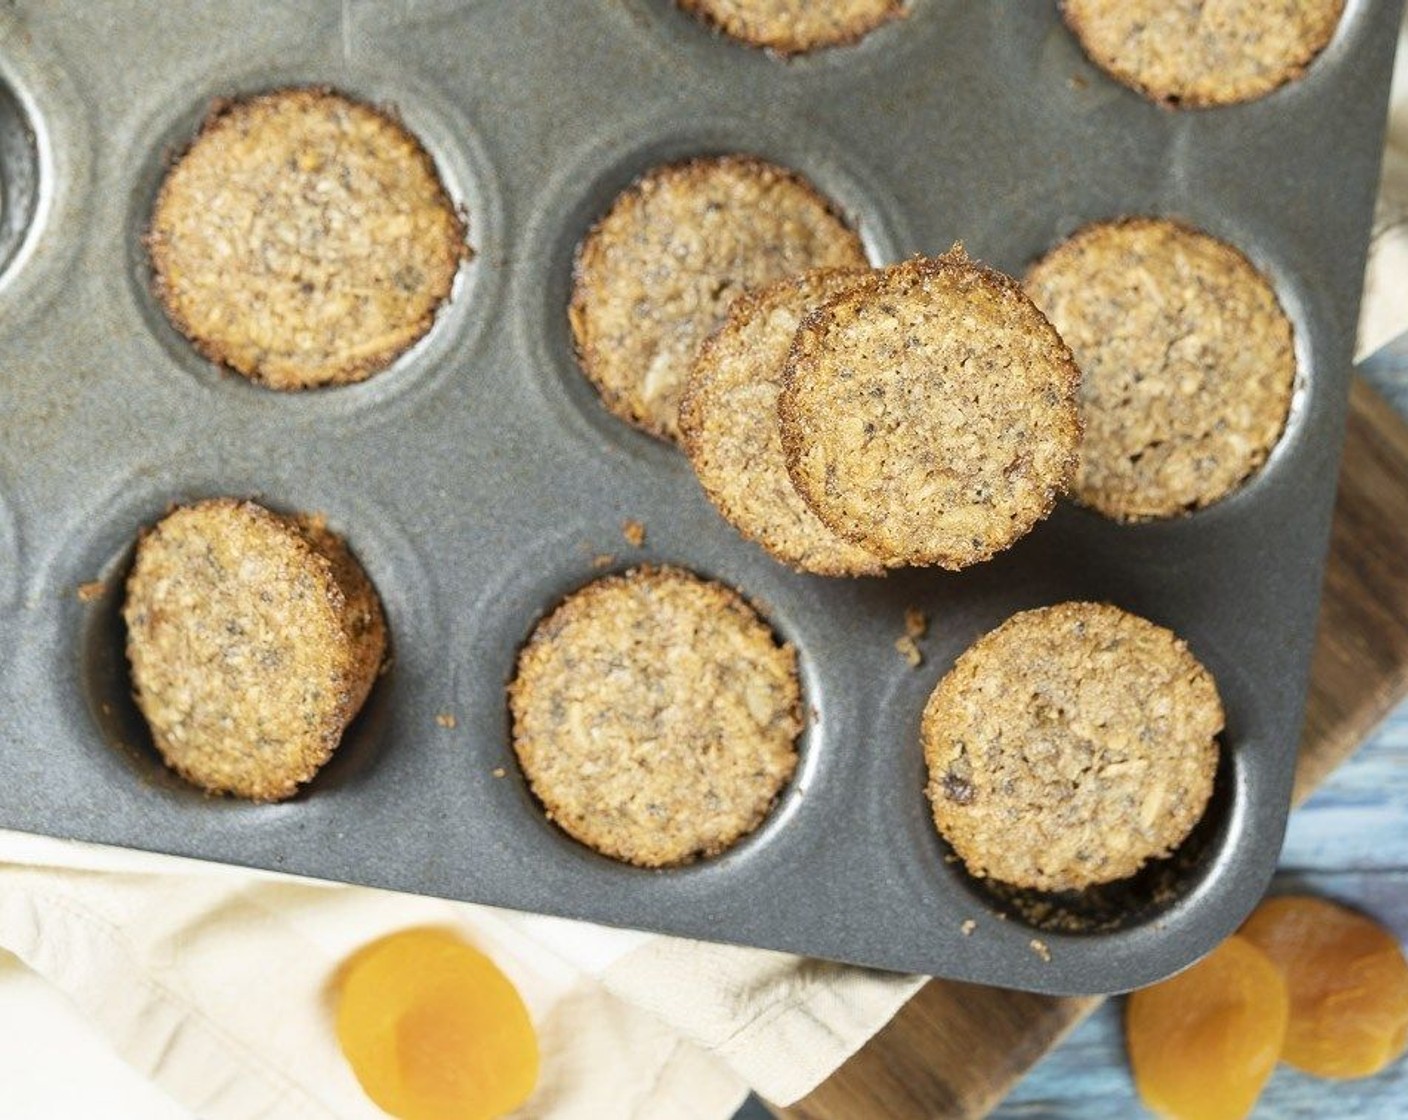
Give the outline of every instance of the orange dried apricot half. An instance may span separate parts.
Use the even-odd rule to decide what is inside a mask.
[[[1126,1020],[1127,1044],[1138,1090],[1146,1105],[1158,1115],[1179,1120],[1239,1120],[1250,1112],[1274,1068],[1284,1039],[1289,1010],[1287,987],[1277,968],[1258,947],[1234,935],[1185,972],[1130,995]]]
[[[1260,948],[1284,974],[1290,995],[1290,1019],[1281,1059],[1306,1072],[1328,1078],[1366,1077],[1379,1071],[1408,1049],[1408,960],[1394,935],[1370,918],[1324,899],[1302,896],[1285,896],[1264,900],[1239,933]]]
[[[538,1073],[538,1046],[529,1015],[515,988],[488,957],[445,930],[416,929],[390,935],[362,949],[345,966],[335,1028],[342,1051],[366,1093],[381,1109],[403,1120],[490,1120],[521,1106],[532,1092]]]

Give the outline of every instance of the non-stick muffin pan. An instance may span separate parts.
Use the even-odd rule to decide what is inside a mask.
[[[1399,3],[1350,0],[1334,40],[1300,79],[1256,102],[1214,110],[1165,110],[1091,66],[1052,5],[915,0],[908,14],[853,45],[785,61],[723,39],[666,0],[543,0],[537,3],[105,4],[23,0],[0,11],[0,826],[1045,992],[1109,992],[1148,983],[1187,965],[1233,929],[1258,898],[1275,864],[1289,799],[1331,509]],[[919,569],[854,580],[799,576],[740,538],[709,506],[683,454],[609,416],[576,366],[567,318],[574,248],[616,195],[643,171],[675,157],[753,153],[802,172],[848,215],[876,264],[964,242],[969,254],[1014,274],[1086,221],[1130,214],[1172,215],[1237,245],[1271,280],[1294,326],[1300,374],[1288,426],[1264,468],[1235,495],[1185,518],[1126,526],[1066,503],[1008,553],[958,574]],[[358,385],[285,395],[213,367],[171,326],[153,295],[144,235],[161,176],[217,98],[292,85],[328,86],[394,111],[425,146],[467,220],[473,253],[430,333],[386,371]],[[1216,677],[1228,715],[1216,791],[1203,823],[1175,855],[1114,888],[1052,898],[1001,890],[966,875],[932,826],[918,729],[925,699],[961,651],[1016,610],[1082,597],[1109,601],[1177,631]],[[765,824],[727,853],[683,867],[651,872],[611,861],[565,837],[535,803],[513,757],[505,692],[520,646],[544,612],[604,570],[669,562],[739,588],[798,653],[807,722],[798,769]],[[333,760],[296,799],[269,806],[206,796],[164,769],[132,699],[119,606],[136,536],[175,503],[217,495],[255,496],[275,510],[322,512],[359,557],[384,601],[395,656]],[[910,607],[931,621],[917,669],[895,650]],[[627,519],[646,527],[639,547],[622,536]]]

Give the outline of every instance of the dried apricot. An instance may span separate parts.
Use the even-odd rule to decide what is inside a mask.
[[[490,1120],[520,1107],[532,1092],[538,1073],[538,1044],[527,1010],[513,985],[485,955],[446,931],[419,928],[391,935],[363,948],[345,966],[336,1026],[340,1047],[366,1093],[381,1109],[403,1120]]]
[[[1137,1086],[1146,1105],[1159,1115],[1180,1120],[1239,1120],[1249,1114],[1275,1066],[1285,1035],[1289,1003],[1285,982],[1271,960],[1252,943],[1234,935],[1189,969],[1168,980],[1130,995],[1126,1021],[1127,1044]]]
[[[1408,962],[1395,936],[1368,917],[1328,901],[1304,896],[1285,896],[1265,900],[1239,933],[1262,949],[1284,974],[1292,1006],[1282,1060],[1308,1073],[1331,1078],[1365,1077],[1378,1072],[1408,1048]]]

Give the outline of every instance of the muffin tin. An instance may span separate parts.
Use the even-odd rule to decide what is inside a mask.
[[[718,37],[664,0],[196,5],[20,0],[0,12],[0,823],[7,827],[1047,992],[1108,992],[1148,983],[1185,966],[1240,923],[1272,873],[1287,812],[1346,402],[1355,320],[1400,3],[1351,0],[1335,40],[1301,80],[1260,101],[1229,109],[1169,113],[1112,82],[1086,61],[1052,5],[914,0],[910,16],[850,46],[785,63]],[[565,318],[574,245],[635,175],[669,158],[723,151],[752,152],[804,172],[857,222],[876,263],[964,241],[970,253],[1013,273],[1085,221],[1130,213],[1174,214],[1239,246],[1269,275],[1295,324],[1301,375],[1290,425],[1264,470],[1233,498],[1179,521],[1123,527],[1066,504],[1009,553],[961,574],[914,570],[858,581],[798,576],[743,541],[709,507],[683,455],[611,418],[575,366]],[[215,97],[291,84],[325,84],[399,111],[467,212],[475,254],[431,333],[389,370],[362,384],[292,396],[266,391],[201,360],[153,303],[142,234],[163,168]],[[1228,712],[1224,763],[1209,816],[1179,854],[1120,887],[1075,898],[1039,898],[970,880],[930,823],[917,725],[928,693],[961,650],[1016,609],[1084,596],[1109,600],[1177,630],[1217,677]],[[722,857],[662,873],[621,866],[570,841],[543,818],[513,763],[504,691],[520,642],[565,593],[612,567],[670,561],[740,588],[799,652],[809,721],[798,774],[763,828]],[[273,806],[207,798],[163,769],[130,698],[118,605],[135,535],[173,503],[216,494],[257,495],[274,508],[324,512],[362,560],[387,606],[395,658],[334,760],[298,799]],[[932,622],[918,670],[895,650],[909,606]],[[622,538],[627,518],[645,523],[643,548]]]

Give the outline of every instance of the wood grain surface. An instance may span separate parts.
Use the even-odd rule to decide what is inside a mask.
[[[1296,790],[1299,802],[1357,747],[1408,691],[1408,429],[1393,408],[1365,383],[1357,380],[1353,390]],[[794,1120],[852,1120],[876,1116],[896,1120],[980,1117],[992,1110],[1025,1072],[1103,1002],[1095,998],[1061,999],[934,979],[869,1043],[808,1097],[776,1114]],[[1040,1106],[1034,1114],[1022,1109],[1012,1115],[1056,1115]]]

